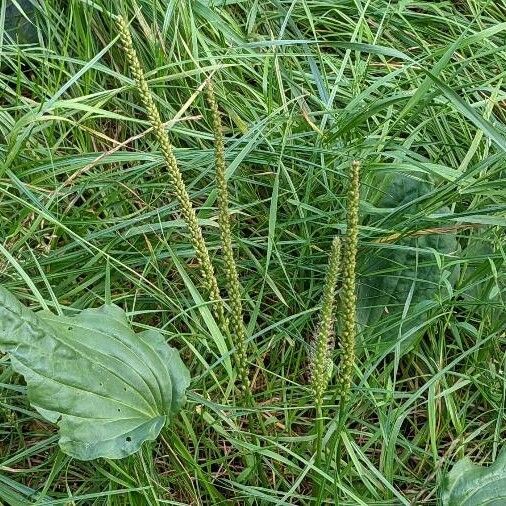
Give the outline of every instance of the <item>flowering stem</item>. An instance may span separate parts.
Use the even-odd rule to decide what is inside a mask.
[[[181,212],[189,231],[190,240],[195,252],[200,268],[204,286],[212,303],[213,312],[222,330],[226,331],[226,323],[223,304],[207,247],[204,240],[202,230],[197,220],[196,212],[192,205],[167,133],[163,125],[160,115],[148,86],[144,72],[135,50],[126,20],[121,16],[117,16],[116,21],[122,46],[125,52],[128,63],[142,102],[146,110],[148,119],[152,127],[167,167],[171,188],[179,204]]]
[[[228,206],[228,191],[227,187],[223,129],[212,83],[210,81],[206,87],[206,98],[211,111],[215,143],[215,170],[218,195],[218,219],[220,230],[222,248],[225,264],[225,272],[231,312],[229,319],[229,327],[231,338],[236,349],[235,355],[241,387],[250,402],[252,399],[251,386],[248,373],[247,344],[246,335],[243,318],[243,311],[241,295],[241,288],[233,251],[230,216]]]
[[[340,336],[341,352],[341,359],[339,380],[341,402],[346,402],[350,391],[355,361],[356,319],[356,306],[357,302],[356,287],[356,259],[358,244],[359,185],[359,173],[360,165],[358,161],[354,161],[351,168],[350,181],[347,200],[347,229],[342,260],[342,273],[343,281],[341,293],[341,332]]]
[[[322,443],[324,430],[323,411],[323,400],[331,376],[333,363],[331,358],[334,342],[334,334],[335,292],[340,266],[340,240],[336,236],[332,243],[325,282],[317,332],[311,345],[309,365],[311,373],[311,387],[314,399],[316,416],[315,425],[316,436],[315,441],[315,464],[318,468],[322,459]],[[319,488],[315,479],[314,487],[315,493]]]
[[[351,168],[347,199],[347,229],[341,268],[343,280],[340,301],[341,332],[340,336],[341,358],[338,381],[339,413],[337,419],[337,424],[332,452],[337,439],[336,462],[336,480],[339,479],[339,472],[341,457],[341,431],[345,428],[347,411],[346,406],[349,398],[355,363],[356,319],[356,306],[357,302],[356,287],[356,260],[358,244],[359,203],[360,193],[360,165],[359,161],[353,161]]]

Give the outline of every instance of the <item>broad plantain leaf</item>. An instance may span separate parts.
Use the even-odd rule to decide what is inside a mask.
[[[170,416],[176,413],[185,401],[185,391],[189,384],[189,373],[176,350],[168,346],[160,333],[150,330],[136,334],[129,325],[125,312],[115,305],[106,305],[96,309],[87,309],[73,317],[57,316],[49,312],[35,313],[21,304],[10,292],[0,286],[0,350],[9,353],[13,369],[25,377],[30,403],[43,417],[59,426],[60,432],[59,444],[65,453],[82,460],[89,460],[101,457],[121,458],[136,452],[144,441],[155,439]]]
[[[375,343],[382,349],[388,349],[400,340],[401,350],[406,351],[413,343],[423,329],[427,314],[435,305],[434,297],[439,290],[443,273],[436,261],[434,251],[443,255],[454,253],[459,249],[455,234],[451,232],[444,232],[397,239],[393,244],[377,249],[374,255],[365,256],[366,262],[359,291],[358,304],[358,318],[369,346]],[[431,185],[427,182],[412,178],[404,174],[395,174],[395,180],[388,181],[385,195],[376,206],[383,216],[392,215],[402,206],[401,218],[421,212],[421,205],[417,203],[418,199],[431,191]],[[454,269],[448,276],[448,283],[454,285],[459,271]],[[381,319],[382,325],[373,325]]]
[[[481,506],[486,504],[488,506],[503,506],[506,502],[506,452],[504,449],[493,464],[488,467],[484,467],[474,464],[467,457],[457,462],[448,475],[445,480],[442,499],[444,506]]]

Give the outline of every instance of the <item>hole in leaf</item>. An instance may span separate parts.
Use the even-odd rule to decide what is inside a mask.
[[[126,439],[127,442],[130,442],[132,438],[129,436],[127,436]]]
[[[73,327],[71,326],[70,325],[67,329],[70,331],[71,331]]]
[[[121,409],[119,408],[116,410],[119,412],[121,412]]]

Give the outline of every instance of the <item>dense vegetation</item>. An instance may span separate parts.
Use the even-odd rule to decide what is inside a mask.
[[[63,331],[106,307],[92,332],[70,337],[91,349],[90,338],[106,334],[109,310],[125,321],[129,344],[155,342],[161,356],[177,349],[191,376],[186,403],[155,440],[123,459],[97,458],[58,445],[57,428],[34,405],[33,391],[27,396],[27,377],[7,340],[20,329],[16,323],[0,321],[0,393],[0,501],[8,505],[301,504],[483,504],[484,497],[469,497],[487,481],[487,471],[472,464],[494,465],[498,494],[506,489],[506,454],[500,454],[506,427],[505,335],[506,117],[506,2],[502,0],[389,1],[383,0],[187,0],[51,1],[1,3],[0,18],[0,298],[13,308],[54,313],[25,313]],[[186,211],[177,198],[162,130],[158,133],[149,108],[159,109],[209,253],[229,324],[223,324],[210,281],[201,274]],[[356,288],[349,260],[337,270],[338,257],[349,259],[354,159],[361,162]],[[123,14],[154,100],[152,108],[135,82],[128,51],[120,44],[117,14]],[[234,299],[234,280],[223,232],[222,212],[231,212],[232,254],[236,262],[241,297]],[[227,184],[216,175],[215,147],[219,144],[216,107],[223,126]],[[343,351],[352,359],[350,392],[343,379]],[[356,309],[357,333],[353,354],[349,350],[350,320]],[[323,383],[314,382],[315,359],[325,377]],[[229,317],[239,305],[245,325]],[[206,98],[206,82],[211,77],[215,94]],[[228,211],[220,198],[228,184]],[[89,379],[96,378],[92,351]],[[30,339],[21,352],[31,358]],[[126,382],[136,371],[122,370]],[[138,360],[137,372],[150,361]]]

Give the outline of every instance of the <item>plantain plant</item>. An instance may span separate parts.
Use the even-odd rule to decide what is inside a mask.
[[[235,355],[241,386],[247,397],[251,401],[251,389],[248,372],[246,339],[242,313],[241,291],[232,245],[230,219],[228,208],[228,194],[225,171],[224,145],[222,127],[217,104],[210,81],[206,88],[207,101],[211,110],[215,140],[216,180],[218,192],[218,215],[223,253],[225,261],[225,272],[230,300],[231,310],[229,320],[225,315],[224,306],[209,253],[203,237],[203,233],[198,221],[175,157],[172,146],[148,86],[144,72],[136,53],[126,20],[120,15],[117,22],[121,42],[125,51],[128,63],[142,101],[146,109],[148,118],[163,155],[174,192],[177,199],[190,234],[191,241],[196,253],[205,287],[213,304],[214,314],[224,334],[232,336],[231,341],[236,349]]]
[[[13,368],[25,377],[30,401],[43,417],[60,426],[60,447],[68,454],[84,460],[101,457],[120,458],[137,451],[144,441],[155,439],[162,428],[183,405],[190,376],[177,351],[167,345],[162,335],[154,331],[134,333],[123,310],[111,304],[95,309],[84,310],[75,317],[58,316],[47,312],[35,313],[21,304],[12,294],[0,287],[0,350],[9,353]],[[123,17],[118,17],[116,22],[129,66],[166,164],[172,190],[180,206],[200,268],[204,286],[211,301],[215,318],[236,349],[235,357],[240,384],[249,405],[253,403],[249,374],[246,332],[243,319],[242,292],[234,256],[228,198],[223,129],[212,83],[208,82],[205,91],[214,133],[216,181],[218,193],[218,218],[230,311],[227,315],[208,250],[170,142],[135,50],[127,24]],[[353,161],[347,199],[347,231],[342,255],[340,239],[336,237],[332,242],[318,325],[310,349],[311,386],[316,410],[316,437],[315,453],[319,462],[322,454],[324,396],[331,378],[334,340],[336,286],[340,272],[342,278],[339,344],[342,349],[338,380],[342,409],[349,395],[355,359],[356,307],[355,267],[358,235],[359,163]]]

